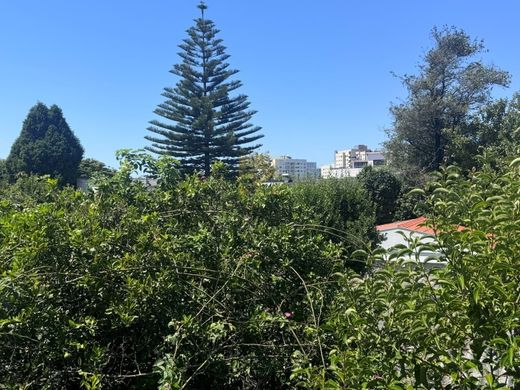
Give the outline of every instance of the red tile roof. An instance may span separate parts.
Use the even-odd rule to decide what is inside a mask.
[[[427,220],[426,217],[421,217],[417,218],[403,221],[399,221],[381,225],[376,226],[376,229],[381,232],[394,229],[403,229],[434,235],[435,231],[429,227],[425,226],[424,225]]]
[[[413,219],[393,222],[391,223],[379,225],[376,226],[377,231],[383,232],[394,229],[405,229],[411,231],[419,232],[432,235],[435,235],[435,230],[427,226],[424,226],[427,221],[427,217],[421,217]],[[463,226],[460,225],[456,227],[456,230],[461,231],[467,229]]]

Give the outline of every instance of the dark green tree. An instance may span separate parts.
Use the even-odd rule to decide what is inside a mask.
[[[144,137],[153,143],[147,149],[155,153],[169,155],[179,159],[185,172],[201,172],[207,177],[210,173],[212,163],[219,160],[229,165],[232,171],[236,172],[240,158],[249,154],[261,145],[251,144],[263,136],[258,133],[261,127],[253,126],[249,121],[256,112],[248,109],[250,104],[246,95],[241,94],[231,97],[230,93],[241,87],[242,82],[229,79],[239,71],[229,69],[229,64],[225,61],[229,58],[221,39],[216,37],[219,32],[212,21],[204,18],[205,4],[201,3],[198,7],[201,11],[201,17],[195,20],[196,24],[187,30],[188,36],[180,46],[182,63],[174,65],[171,72],[180,78],[174,88],[166,87],[162,95],[167,99],[154,112],[165,120],[151,120],[148,130],[155,134]]]
[[[409,94],[405,102],[391,107],[394,122],[392,128],[388,130],[389,138],[385,145],[388,161],[413,179],[418,179],[420,173],[435,171],[447,160],[446,150],[452,141],[452,133],[457,127],[466,122],[469,116],[490,101],[490,92],[493,86],[507,86],[509,82],[509,74],[494,67],[484,65],[475,57],[484,51],[483,42],[472,40],[463,30],[446,27],[442,29],[433,28],[432,35],[435,45],[424,57],[424,63],[419,65],[419,75],[406,75],[401,79]]]
[[[341,243],[348,257],[355,250],[368,244],[373,245],[377,240],[377,234],[375,230],[375,208],[374,204],[367,195],[366,191],[355,178],[345,178],[339,179],[331,178],[326,180],[306,181],[298,182],[288,187],[299,205],[309,213],[309,218],[314,222],[304,227],[313,231],[317,234],[321,234],[332,242]],[[358,271],[365,270],[365,264],[357,261],[347,261],[345,265]]]
[[[402,192],[402,184],[398,177],[387,169],[375,169],[372,167],[365,167],[360,173],[357,178],[365,189],[375,206],[376,212],[376,223],[381,224],[391,222],[394,218],[395,213],[398,206],[398,202]]]
[[[78,139],[74,134],[67,123],[60,108],[54,105],[49,108],[42,103],[37,103],[30,111],[23,124],[21,133],[14,143],[6,162],[8,170],[11,176],[22,173],[41,175],[49,175],[58,179],[64,184],[74,184],[78,174],[78,168],[84,151]]]

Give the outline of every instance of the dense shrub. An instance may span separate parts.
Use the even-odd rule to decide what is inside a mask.
[[[436,245],[412,240],[409,247],[388,253],[371,249],[374,209],[364,190],[355,180],[304,183],[293,186],[265,187],[249,179],[229,182],[222,166],[215,166],[210,178],[189,177],[181,180],[171,159],[156,160],[139,153],[123,151],[121,168],[114,176],[98,181],[96,192],[82,193],[69,188],[59,189],[56,180],[29,176],[0,191],[0,388],[173,389],[239,388],[380,389],[495,389],[516,388],[520,374],[518,301],[520,281],[518,272],[520,160],[515,160],[504,174],[488,169],[464,179],[455,168],[448,168],[432,183],[428,197],[431,225],[438,231]],[[419,252],[437,250],[448,263],[447,268],[428,270],[415,261]],[[132,179],[135,169],[152,177],[158,186],[149,188],[146,181]],[[361,274],[348,259],[380,265]]]
[[[8,172],[6,162],[4,159],[0,159],[0,186],[4,186],[2,185],[7,182],[8,178]]]
[[[78,177],[89,178],[93,178],[99,176],[112,176],[116,171],[108,167],[102,162],[92,158],[86,158],[80,161],[78,172]]]
[[[345,259],[353,246],[332,242],[327,234],[317,234],[313,228],[315,208],[311,212],[286,186],[266,187],[250,182],[231,182],[222,178],[221,167],[217,167],[210,178],[189,177],[181,182],[170,160],[156,161],[143,154],[124,151],[122,167],[118,173],[97,183],[97,191],[86,194],[68,188],[59,190],[53,180],[29,178],[3,195],[0,204],[0,375],[2,386],[30,388],[164,388],[281,388],[289,382],[292,352],[297,349],[311,361],[323,364],[325,354],[317,330],[335,293],[334,274],[344,270]],[[136,168],[158,179],[158,187],[152,188],[131,177]],[[353,203],[353,213],[342,216],[353,219],[362,217],[361,204]],[[358,240],[365,242],[367,227],[356,231]],[[34,196],[22,197],[25,188]]]
[[[520,191],[520,159],[515,159],[507,172],[499,174],[489,168],[464,179],[457,168],[451,167],[442,171],[431,185],[429,204],[432,211],[430,222],[437,232],[436,243],[430,245],[414,239],[405,247],[387,254],[379,250],[373,253],[358,253],[372,262],[384,262],[383,266],[362,278],[349,271],[340,276],[341,291],[333,302],[326,324],[322,326],[323,344],[329,352],[327,366],[316,365],[297,352],[294,356],[293,380],[302,387],[313,389],[442,389],[512,389],[520,386],[520,314],[518,302],[520,294],[520,230],[518,226],[520,218],[518,195]],[[418,262],[420,252],[433,250],[440,253],[447,263],[446,268],[429,270]]]
[[[361,248],[376,241],[375,222],[375,206],[360,183],[351,177],[343,179],[331,179],[315,181],[306,181],[295,184],[290,187],[297,204],[310,212],[309,218],[313,221],[313,225],[306,226],[307,229],[312,229],[318,234],[324,235],[334,242],[341,243],[350,250]],[[363,264],[358,263],[356,268],[360,272],[363,268]],[[355,267],[356,262],[350,264]]]
[[[429,208],[425,194],[416,192],[412,188],[408,188],[402,192],[396,204],[396,208],[394,214],[394,221],[400,221],[415,218],[428,214]]]
[[[22,173],[18,175],[17,180],[13,183],[3,182],[5,183],[0,183],[0,199],[7,201],[14,207],[18,209],[34,206],[40,203],[47,202],[52,202],[55,197],[58,193],[57,188],[57,180],[46,176],[27,175]]]

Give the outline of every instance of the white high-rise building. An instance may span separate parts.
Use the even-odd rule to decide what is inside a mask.
[[[324,178],[332,178],[355,177],[364,168],[368,166],[377,166],[386,164],[382,152],[369,150],[366,145],[358,145],[351,149],[335,151],[335,155],[334,164],[321,167],[321,176]]]
[[[271,164],[275,169],[278,174],[283,177],[288,177],[294,180],[299,180],[309,178],[317,178],[319,175],[319,171],[315,162],[309,162],[304,159],[295,159],[289,156],[282,156],[273,159]]]

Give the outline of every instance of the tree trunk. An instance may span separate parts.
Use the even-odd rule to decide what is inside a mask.
[[[211,172],[211,168],[210,159],[209,153],[206,152],[204,158],[204,173],[205,177],[209,177]]]
[[[434,136],[434,157],[432,166],[433,170],[438,170],[440,167],[443,161],[444,157],[444,148],[441,130],[440,129],[435,131]]]

